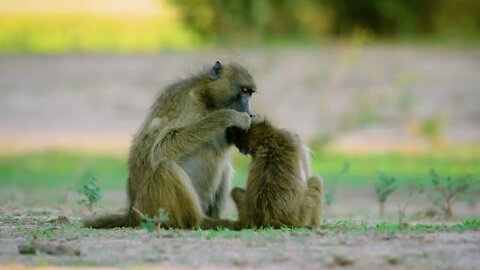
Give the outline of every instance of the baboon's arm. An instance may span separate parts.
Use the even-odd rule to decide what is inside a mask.
[[[152,166],[156,166],[159,162],[167,160],[177,160],[194,149],[202,143],[207,141],[219,132],[227,127],[234,126],[244,129],[248,128],[250,124],[250,116],[246,113],[242,113],[227,109],[221,109],[223,110],[218,110],[206,116],[199,121],[189,125],[176,128],[171,128],[162,133],[155,142],[151,150],[150,157]]]

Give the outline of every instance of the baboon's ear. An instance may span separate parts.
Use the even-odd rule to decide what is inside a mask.
[[[218,79],[221,72],[223,68],[223,66],[220,61],[216,61],[216,62],[209,72],[209,76],[211,80],[216,80]]]

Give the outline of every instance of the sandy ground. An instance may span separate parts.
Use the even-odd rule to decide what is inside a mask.
[[[29,191],[27,196],[18,196],[18,200],[27,199],[21,204],[4,202],[0,208],[0,268],[5,267],[110,267],[130,268],[143,267],[162,269],[304,269],[340,268],[361,269],[478,269],[480,247],[480,231],[412,233],[360,232],[316,230],[312,231],[297,231],[243,232],[239,234],[226,232],[186,231],[165,232],[159,237],[140,229],[92,230],[79,229],[79,218],[90,214],[84,207],[76,205],[78,194],[72,193],[65,198],[66,202],[56,207],[44,207],[55,204],[51,192]],[[329,225],[337,219],[356,223],[376,224],[381,221],[378,217],[378,206],[370,189],[339,188],[336,193],[338,200],[324,209],[324,222]],[[454,207],[455,219],[445,222],[439,212],[434,217],[422,217],[426,210],[433,210],[433,204],[422,197],[412,198],[406,210],[409,224],[454,224],[469,218],[480,218],[477,206],[458,202]],[[106,191],[97,212],[111,212],[125,205],[125,191]],[[53,247],[61,246],[68,253],[51,255],[40,251],[35,255],[20,255],[18,249],[20,245],[31,244],[33,237],[37,237],[36,243]],[[405,204],[405,194],[395,193],[387,200],[385,221],[397,223],[397,204]],[[64,215],[70,221],[66,225],[48,222]],[[231,206],[225,216],[235,220],[235,212]]]
[[[136,132],[158,92],[167,85],[219,59],[235,60],[247,66],[258,83],[258,91],[253,100],[254,111],[263,113],[280,126],[291,129],[308,139],[324,136],[335,136],[339,148],[373,150],[389,148],[425,147],[427,141],[418,133],[424,120],[436,119],[440,128],[440,137],[448,142],[458,143],[476,141],[480,139],[480,76],[480,51],[476,49],[448,49],[401,46],[354,46],[348,43],[335,46],[294,48],[290,49],[223,50],[186,53],[163,53],[155,55],[112,55],[0,56],[0,152],[17,152],[56,147],[126,153],[132,136]]]
[[[0,268],[25,266],[50,267],[67,266],[132,268],[133,267],[155,267],[159,269],[312,269],[332,268],[369,269],[478,269],[480,249],[480,231],[468,231],[461,233],[446,232],[414,233],[360,232],[355,233],[343,231],[335,232],[322,230],[298,231],[243,232],[239,234],[210,231],[164,231],[160,237],[138,229],[92,230],[79,230],[77,214],[71,211],[47,208],[33,210],[9,205],[1,208],[3,216],[0,222]],[[37,238],[35,244],[50,247],[62,246],[52,255],[40,251],[35,255],[19,255],[19,246],[31,243],[35,234]],[[66,215],[72,224],[59,224],[47,222],[60,215]]]

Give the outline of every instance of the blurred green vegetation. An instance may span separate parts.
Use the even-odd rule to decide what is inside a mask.
[[[200,44],[199,36],[193,32],[183,27],[181,23],[171,18],[157,17],[103,17],[84,15],[1,15],[0,20],[0,53],[17,53],[21,52],[36,53],[94,52],[151,52],[163,49],[187,50],[192,49]]]
[[[363,29],[374,37],[420,39],[438,37],[458,39],[468,39],[477,38],[480,33],[480,2],[476,0],[371,0],[303,0],[299,1],[289,0],[237,0],[229,1],[207,0],[198,1],[184,0],[171,0],[179,9],[185,23],[205,38],[212,38],[218,41],[255,40],[264,41],[279,38],[285,40],[318,40],[346,36],[350,36],[359,29]]]
[[[321,42],[349,37],[359,32],[365,33],[369,40],[406,41],[429,41],[438,43],[477,44],[480,36],[480,1],[476,0],[399,0],[303,0],[299,1],[287,0],[235,0],[229,1],[207,0],[194,1],[190,0],[159,1],[159,7],[173,9],[168,16],[138,16],[90,14],[69,14],[53,13],[13,14],[5,13],[0,16],[0,53],[23,53],[106,52],[150,52],[166,49],[185,50],[197,48],[210,44],[221,44],[225,43],[250,45],[275,44],[295,44],[307,42]]]
[[[428,184],[430,180],[429,172],[432,168],[445,175],[463,175],[469,173],[475,176],[480,175],[480,153],[469,152],[465,154],[459,151],[446,154],[431,152],[413,154],[397,153],[373,154],[349,154],[324,151],[313,156],[313,167],[315,172],[321,174],[325,180],[327,186],[349,186],[354,187],[373,186],[380,170],[396,178],[399,187],[406,186],[413,183]],[[100,189],[124,189],[127,175],[126,158],[103,155],[97,155],[58,151],[48,151],[44,152],[0,157],[0,187],[15,187],[33,190],[41,188],[64,190],[77,190],[87,181],[89,176],[96,176]],[[245,186],[246,172],[247,165],[250,159],[235,153],[233,160],[236,169],[233,186]],[[348,173],[344,170],[348,163]]]
[[[107,155],[95,155],[61,151],[46,151],[36,153],[5,156],[0,158],[0,186],[14,186],[22,188],[53,188],[78,190],[87,181],[90,176],[95,176],[98,180],[98,184],[101,189],[111,189],[124,188],[126,183],[127,168],[126,167],[126,159]]]

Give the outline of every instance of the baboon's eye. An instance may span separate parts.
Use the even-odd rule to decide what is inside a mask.
[[[248,87],[241,87],[241,91],[245,93],[251,94],[253,91],[253,89]]]

